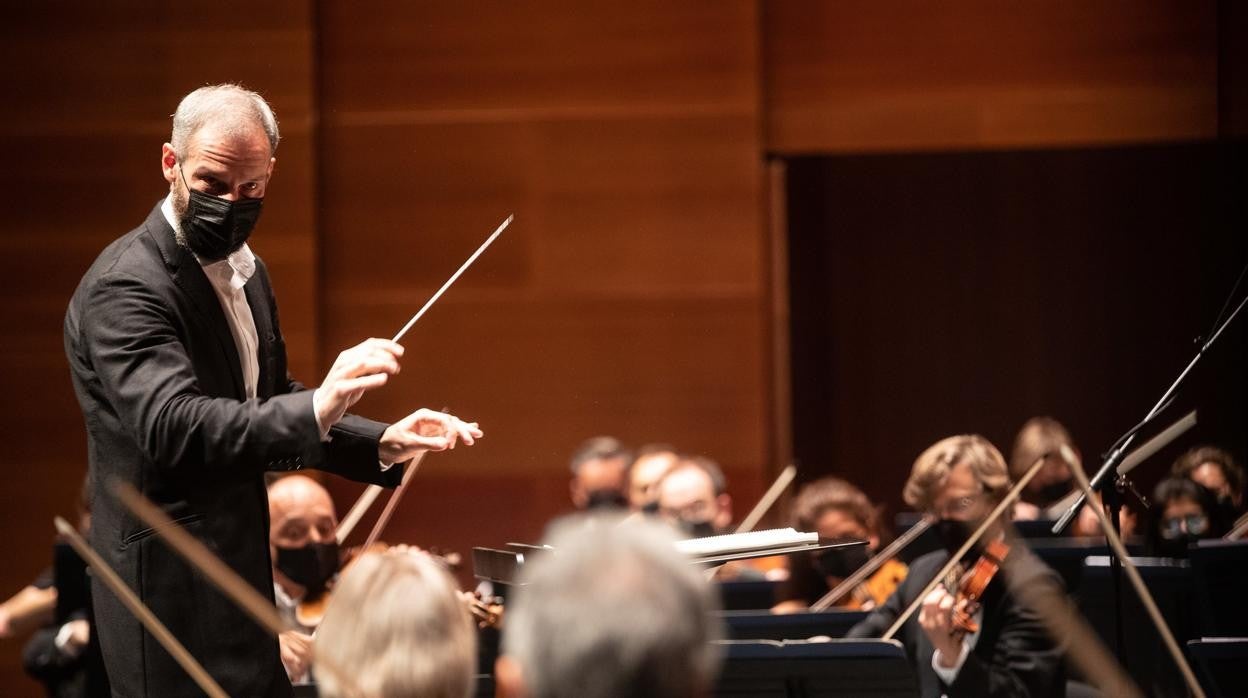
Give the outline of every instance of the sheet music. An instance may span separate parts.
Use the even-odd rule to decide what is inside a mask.
[[[692,557],[703,557],[755,550],[811,544],[818,544],[819,540],[817,532],[800,532],[790,527],[749,532],[729,534],[678,541],[676,545],[679,552]]]

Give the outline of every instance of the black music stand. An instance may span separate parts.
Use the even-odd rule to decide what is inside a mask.
[[[868,616],[870,612],[838,609],[819,612],[801,612],[781,614],[774,614],[767,611],[743,611],[725,610],[718,614],[725,624],[729,640],[800,640],[820,636],[838,639],[843,638],[849,629]]]
[[[754,611],[762,609],[770,609],[775,603],[776,590],[778,582],[762,579],[736,579],[715,582],[720,595],[722,608],[731,611]]]
[[[1225,638],[1205,638],[1189,641],[1186,645],[1187,654],[1193,661],[1193,670],[1206,694],[1212,698],[1232,698],[1243,695],[1246,685],[1244,668],[1248,663],[1248,637],[1227,637]]]
[[[1116,620],[1122,624],[1123,645],[1116,648],[1119,657],[1125,660],[1132,676],[1146,695],[1187,695],[1186,684],[1132,586],[1125,586],[1121,594],[1122,614],[1115,613],[1115,586],[1108,556],[1091,556],[1085,562],[1078,602],[1079,608],[1107,646],[1114,646]],[[1191,570],[1186,561],[1167,558],[1132,557],[1132,561],[1178,643],[1182,644],[1194,636],[1194,608]]]
[[[833,640],[826,642],[726,641],[719,643],[725,652],[724,663],[717,685],[712,694],[718,698],[768,696],[788,698],[820,698],[826,696],[868,696],[884,698],[912,698],[918,694],[918,684],[902,645],[897,640]]]
[[[1236,541],[1215,539],[1199,541],[1188,549],[1195,587],[1199,592],[1196,596],[1196,604],[1200,621],[1200,634],[1206,637],[1248,637],[1248,600],[1245,596],[1245,582],[1248,578],[1248,540]]]

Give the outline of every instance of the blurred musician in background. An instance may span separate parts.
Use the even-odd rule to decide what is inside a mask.
[[[1245,479],[1244,470],[1235,460],[1231,454],[1219,448],[1208,446],[1201,446],[1188,451],[1178,458],[1172,468],[1172,475],[1188,478],[1202,485],[1214,493],[1217,499],[1217,504],[1223,515],[1232,519],[1236,518],[1244,513],[1243,492]]]
[[[1010,478],[1017,480],[1041,457],[1045,458],[1045,463],[1023,491],[1013,513],[1015,520],[1056,519],[1074,502],[1078,495],[1069,464],[1060,455],[1061,446],[1066,446],[1075,453],[1079,453],[1067,429],[1058,421],[1049,417],[1034,417],[1026,422],[1020,430],[1015,439],[1009,463]]]
[[[1158,483],[1153,494],[1153,522],[1148,535],[1149,548],[1153,554],[1164,557],[1187,558],[1189,546],[1197,540],[1222,537],[1234,522],[1219,506],[1217,497],[1212,490],[1186,477],[1173,475]]]
[[[690,537],[705,537],[728,532],[733,518],[732,499],[727,493],[727,482],[722,470],[716,463],[707,457],[683,457],[663,475],[656,487],[659,515]]]
[[[1016,437],[1009,462],[1010,477],[1017,480],[1038,460],[1043,457],[1045,463],[1024,490],[1013,511],[1014,519],[1023,521],[1036,520],[1057,520],[1079,497],[1070,466],[1060,454],[1062,445],[1070,448],[1078,460],[1078,465],[1082,467],[1080,452],[1066,428],[1058,421],[1049,417],[1034,417],[1026,422]],[[1065,534],[1074,537],[1102,536],[1093,508],[1082,507]],[[1124,537],[1132,535],[1136,530],[1137,518],[1128,500],[1123,506],[1120,517],[1121,533]],[[1099,492],[1094,498],[1095,506],[1101,506]]]
[[[663,476],[679,459],[675,448],[666,444],[648,444],[639,449],[638,454],[627,470],[629,508],[633,511],[657,510],[657,497],[656,486]]]
[[[53,547],[53,565],[40,574],[33,582],[0,605],[0,638],[12,638],[34,630],[23,649],[23,667],[28,675],[44,684],[48,697],[71,698],[109,694],[109,687],[96,636],[92,629],[93,618],[88,572],[85,564],[66,542],[58,541]],[[89,532],[91,521],[90,507],[85,477],[79,499],[78,531],[84,535]]]
[[[352,698],[356,696],[374,696],[388,698],[466,698],[473,694],[477,660],[476,627],[455,582],[443,565],[425,553],[400,545],[383,552],[365,552],[341,574],[318,631],[315,646],[318,675],[318,690],[321,698]],[[561,634],[543,636],[543,641],[553,645],[561,644],[568,636]]]
[[[623,508],[628,505],[626,475],[633,458],[631,452],[617,439],[607,436],[598,436],[583,442],[571,458],[570,466],[572,477],[570,483],[570,496],[575,507],[581,510],[600,507]]]
[[[578,517],[557,521],[543,541],[559,553],[538,556],[524,567],[503,628],[502,655],[496,662],[497,695],[507,698],[615,698],[621,696],[672,698],[709,695],[718,670],[718,652],[712,641],[721,638],[723,630],[713,613],[719,603],[703,574],[676,551],[671,530],[644,518],[625,521],[610,516]]]
[[[879,508],[873,505],[863,492],[846,481],[838,478],[828,477],[806,484],[799,493],[794,503],[793,524],[798,531],[817,531],[821,539],[830,541],[853,540],[867,540],[869,545],[788,555],[789,575],[777,590],[779,603],[772,610],[776,612],[789,612],[805,610],[867,561],[871,555],[889,542]],[[886,562],[860,585],[834,604],[839,607],[868,610],[885,601],[896,589],[907,573],[906,564],[894,559]]]
[[[919,678],[921,696],[929,698],[945,695],[962,697],[999,696],[1063,696],[1065,691],[1060,649],[1048,635],[1035,612],[1019,604],[1007,590],[1004,575],[1009,574],[1012,584],[1023,585],[1042,593],[1062,594],[1060,578],[1018,543],[1011,546],[1001,573],[995,576],[985,590],[980,608],[973,614],[979,629],[971,634],[954,628],[952,617],[957,592],[940,585],[923,600],[921,609],[907,620],[896,637],[904,643]],[[907,504],[940,519],[935,526],[946,548],[923,556],[912,562],[908,576],[891,597],[848,633],[848,637],[879,638],[905,610],[1009,490],[1011,481],[1003,456],[990,442],[978,435],[960,435],[941,440],[918,456],[902,494]],[[976,551],[1005,536],[1002,523],[993,524]],[[947,580],[956,589],[959,580]],[[974,559],[963,561],[968,568]]]

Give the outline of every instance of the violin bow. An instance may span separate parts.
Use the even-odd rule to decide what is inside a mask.
[[[1008,491],[1001,501],[948,561],[945,565],[928,583],[910,605],[897,619],[882,636],[881,639],[888,640],[894,636],[917,609],[932,590],[943,581],[950,572],[989,529],[997,519],[1003,515],[1021,494],[1022,490],[1040,470],[1049,455],[1045,454],[1036,460],[1019,481]]]
[[[86,562],[93,572],[169,653],[203,691],[212,698],[228,698],[228,695],[203,667],[125,583],[68,522],[58,516],[53,520],[57,530]]]
[[[356,501],[335,530],[335,536],[337,543],[341,546],[367,511],[376,500],[383,490],[382,486],[373,484],[368,486]]]
[[[790,464],[783,469],[776,479],[737,528],[735,533],[743,533],[751,531],[770,509],[796,476],[797,470],[795,464]]]
[[[834,588],[809,607],[809,611],[818,612],[826,610],[860,584],[886,562],[895,557],[898,553],[930,528],[933,520],[928,516],[923,516],[916,524],[882,550],[877,553]]]
[[[129,483],[114,478],[110,486],[116,496],[134,515],[145,523],[189,564],[203,574],[214,586],[248,614],[257,624],[275,637],[293,628],[280,617],[275,606],[208,549]],[[316,665],[339,681],[347,690],[347,695],[357,695],[359,691],[351,675],[331,660],[322,657],[317,660]]]
[[[381,533],[387,525],[410,483],[421,462],[428,451],[423,449],[409,463],[399,486],[390,497],[368,536],[361,550],[367,552],[378,539]]]
[[[397,343],[423,315],[499,236],[514,221],[514,214],[510,214],[485,241],[429,299],[391,340]],[[383,489],[380,485],[370,485],[359,497],[340,523],[336,531],[337,542],[341,545],[350,534],[359,521],[376,500]]]
[[[1090,506],[1097,516],[1097,520],[1107,540],[1118,557],[1127,576],[1156,628],[1163,639],[1164,644],[1183,676],[1194,698],[1205,698],[1205,694],[1184,656],[1133,562],[1102,506]],[[1093,501],[1093,495],[1088,478],[1081,468],[1071,468],[1080,488],[1089,501]],[[1073,458],[1073,454],[1065,444],[1061,446],[1063,458]]]

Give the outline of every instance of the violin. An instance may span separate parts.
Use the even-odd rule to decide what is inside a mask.
[[[956,598],[952,615],[952,623],[955,630],[971,634],[978,632],[979,628],[973,617],[980,607],[983,594],[999,570],[1001,565],[1010,552],[1008,544],[1001,540],[990,542],[973,567],[962,575],[956,590],[950,589]]]

